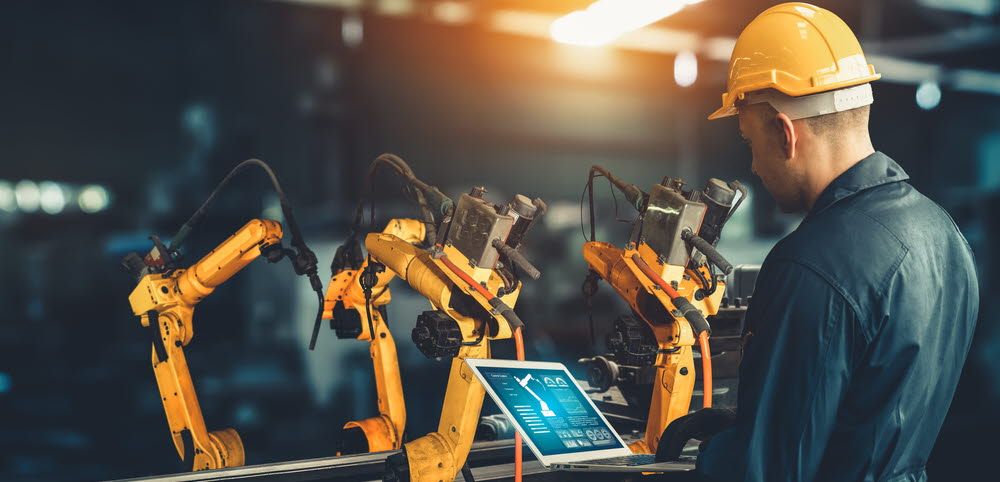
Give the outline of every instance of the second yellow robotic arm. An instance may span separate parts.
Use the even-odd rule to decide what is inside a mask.
[[[374,370],[379,415],[361,420],[353,420],[345,424],[342,453],[374,452],[397,449],[402,446],[402,436],[406,422],[406,409],[395,343],[387,325],[385,306],[392,300],[388,285],[396,275],[392,270],[378,269],[382,266],[371,266],[367,258],[359,266],[345,266],[334,274],[329,284],[324,304],[323,319],[329,319],[339,338],[354,338],[368,342]],[[414,219],[392,219],[382,232],[408,244],[415,245],[424,240],[426,227],[422,221]],[[367,270],[375,283],[366,290],[362,282]]]

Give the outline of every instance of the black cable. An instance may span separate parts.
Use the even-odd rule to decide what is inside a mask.
[[[324,300],[322,293],[320,293],[319,298],[319,302],[320,308],[318,313],[314,322],[313,330],[311,336],[309,346],[310,351],[314,350],[318,337],[320,328],[322,324],[322,316]]]
[[[374,159],[368,172],[369,202],[371,208],[370,221],[374,226],[374,176],[380,166],[387,166],[404,182],[403,187],[404,196],[410,201],[418,205],[423,217],[422,221],[427,227],[425,231],[425,242],[433,245],[436,241],[436,214],[427,198],[428,194],[434,197],[433,201],[437,206],[437,214],[446,215],[453,205],[452,201],[435,187],[427,184],[417,178],[410,167],[399,157],[393,154],[384,153]]]
[[[738,181],[734,180],[729,183],[730,188],[738,191],[740,195],[722,223],[720,223],[724,225],[732,216],[737,210],[743,202],[748,196],[748,190],[743,184]]]
[[[479,344],[483,339],[487,330],[485,324],[480,331],[480,333],[475,341],[467,342],[460,342],[460,346],[475,346]]]
[[[376,337],[374,330],[373,321],[371,311],[372,307],[371,300],[372,299],[371,292],[371,288],[364,290],[366,306],[366,310],[367,320],[370,336],[372,341],[374,341]]]
[[[581,228],[585,241],[596,241],[595,205],[593,184],[594,178],[604,178],[608,180],[611,194],[614,204],[616,222],[630,223],[634,220],[622,219],[619,214],[619,203],[616,193],[616,188],[624,193],[626,197],[639,212],[640,206],[645,198],[645,194],[635,186],[626,184],[601,166],[591,166],[588,176],[588,180],[581,194],[580,207],[580,218]],[[588,195],[590,228],[591,233],[589,240],[585,232],[583,217],[583,197]]]
[[[588,180],[585,188],[588,192],[589,214],[591,236],[590,237],[590,241],[596,241],[596,228],[594,202],[594,192],[593,187],[594,171],[592,168],[588,175]]]
[[[695,275],[698,279],[701,285],[703,293],[706,297],[711,296],[717,290],[717,281],[712,270],[712,264],[706,263],[701,266],[695,266],[689,269],[694,272]],[[705,277],[699,268],[701,267],[707,267],[709,271],[711,281]]]
[[[593,299],[598,289],[598,285],[599,275],[591,269],[582,285],[581,290],[584,297],[584,301],[588,311],[590,344],[592,346],[596,344],[596,330],[593,315]]]
[[[213,202],[218,193],[224,188],[235,175],[244,169],[251,166],[257,166],[264,170],[270,179],[272,186],[278,195],[284,209],[285,202],[285,195],[272,169],[265,163],[258,159],[249,159],[240,163],[229,172],[210,194],[203,203],[173,237],[169,247],[170,250],[178,250],[192,230],[202,219]],[[297,224],[293,229],[293,236],[297,235]]]
[[[310,344],[310,350],[314,347],[319,325],[322,319],[324,295],[322,283],[318,276],[317,258],[305,243],[295,216],[275,173],[269,165],[260,159],[249,159],[240,163],[227,174],[198,209],[182,226],[171,240],[169,251],[178,251],[190,233],[202,220],[218,194],[230,181],[237,174],[247,168],[253,166],[261,168],[268,176],[272,186],[278,197],[285,220],[291,232],[292,236],[290,243],[296,250],[282,250],[292,264],[297,275],[306,275],[313,290],[317,293],[319,305],[314,325],[313,339]]]
[[[461,470],[465,482],[476,482],[472,472],[470,467],[467,461],[463,466]]]
[[[359,282],[365,296],[365,305],[367,321],[371,340],[374,341],[376,336],[374,329],[372,314],[372,290],[378,280],[377,276],[379,272],[385,269],[382,265],[378,264],[374,261],[369,252],[367,265],[361,275]]]

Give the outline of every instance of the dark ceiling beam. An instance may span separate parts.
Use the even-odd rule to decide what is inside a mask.
[[[937,34],[901,38],[881,41],[875,40],[868,40],[864,42],[865,50],[881,55],[909,57],[957,52],[991,46],[1000,46],[1000,27],[989,25],[984,25],[952,30]]]

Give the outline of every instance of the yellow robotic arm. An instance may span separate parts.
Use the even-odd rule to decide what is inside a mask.
[[[649,328],[654,336],[656,349],[653,364],[656,368],[651,402],[644,439],[631,443],[630,448],[635,453],[654,453],[663,431],[671,421],[688,413],[695,383],[695,370],[692,348],[696,341],[691,324],[680,313],[669,297],[648,277],[641,271],[634,257],[640,252],[632,243],[623,250],[602,242],[589,242],[584,245],[583,254],[591,270],[607,281]],[[676,280],[678,293],[707,316],[716,314],[726,286],[720,280],[718,289],[710,296],[696,301],[694,293],[702,287],[684,272],[684,266],[662,266],[661,279]],[[644,251],[649,247],[640,246]]]
[[[512,308],[520,292],[521,284],[512,273],[515,266],[534,279],[541,274],[516,251],[524,234],[545,210],[544,202],[519,195],[506,206],[495,206],[484,199],[485,189],[477,188],[461,197],[448,217],[442,242],[426,251],[391,234],[369,234],[366,239],[366,247],[372,258],[407,283],[430,302],[434,309],[419,315],[411,337],[426,357],[438,359],[451,359],[449,378],[437,431],[427,434],[404,445],[402,454],[387,459],[386,479],[425,482],[453,479],[465,463],[472,445],[485,392],[463,360],[467,358],[487,358],[491,356],[490,341],[511,338],[523,324]]]
[[[379,416],[350,421],[344,427],[344,443],[341,453],[375,452],[401,448],[406,421],[406,410],[395,343],[387,324],[385,306],[392,300],[388,285],[396,275],[392,270],[370,271],[375,277],[373,286],[369,287],[367,297],[362,282],[362,277],[369,268],[369,262],[366,258],[356,269],[346,266],[334,274],[329,284],[324,304],[323,319],[330,319],[339,338],[353,338],[369,342],[375,377]],[[424,240],[426,227],[422,221],[414,219],[392,219],[382,233],[395,237],[405,244],[416,245]]]
[[[356,285],[369,289],[360,314],[373,315],[366,333],[363,321],[356,337],[389,337],[375,325],[376,303],[388,303],[388,293],[383,287],[395,276],[405,281],[431,303],[433,309],[419,314],[411,338],[424,355],[433,359],[451,359],[451,368],[438,430],[403,445],[403,453],[388,457],[385,479],[430,482],[453,480],[465,463],[472,445],[485,392],[463,361],[467,358],[485,358],[490,356],[490,340],[510,338],[520,339],[521,321],[512,309],[520,291],[519,273],[537,279],[541,273],[517,251],[525,234],[546,209],[543,201],[518,195],[509,203],[496,206],[485,199],[486,190],[478,186],[455,203],[436,188],[421,181],[400,157],[383,153],[372,162],[368,177],[371,184],[378,167],[385,167],[403,181],[404,194],[421,208],[423,219],[407,226],[390,224],[384,232],[368,234],[364,242],[369,256],[366,268],[361,268],[359,248],[342,249],[335,258],[343,256],[340,264],[356,264],[362,273],[343,276],[339,283]],[[361,298],[346,295],[357,290],[336,289],[335,293],[346,292],[330,309],[334,322],[345,312],[348,302],[358,308]],[[359,204],[355,220],[355,233],[360,226],[364,204]],[[415,223],[424,224],[422,236],[405,237],[417,231]],[[431,248],[426,249],[416,246],[421,239]],[[381,410],[383,388],[379,388]]]
[[[624,193],[640,213],[632,239],[623,250],[608,243],[593,241],[585,243],[582,254],[592,273],[583,287],[588,297],[596,290],[596,278],[604,279],[629,305],[636,319],[630,316],[619,317],[608,341],[609,348],[626,364],[651,364],[656,367],[645,437],[631,444],[634,453],[654,453],[664,430],[671,421],[688,413],[695,383],[693,345],[700,344],[705,407],[711,405],[711,362],[708,341],[710,330],[704,317],[717,314],[725,289],[725,282],[716,278],[708,264],[693,259],[707,260],[727,274],[732,268],[713,248],[725,223],[745,197],[745,190],[737,183],[725,184],[713,178],[702,192],[686,190],[682,180],[667,178],[646,194],[633,185],[622,182],[602,167],[594,166],[591,171],[590,190],[595,174],[605,177]],[[733,203],[737,189],[742,193],[739,202]],[[593,208],[591,208],[591,238],[593,238]]]
[[[491,357],[489,340],[511,338],[512,321],[499,314],[490,316],[491,304],[485,297],[459,278],[445,263],[469,267],[469,260],[452,245],[430,251],[422,250],[392,235],[370,234],[366,240],[366,245],[373,258],[382,263],[427,299],[435,309],[421,315],[412,336],[426,354],[453,358],[438,430],[405,444],[404,449],[408,465],[399,472],[409,472],[399,480],[426,481],[452,480],[464,464],[472,445],[485,393],[483,388],[462,360],[466,358],[487,358]],[[503,289],[504,283],[493,270],[473,268],[467,274],[486,284],[486,290],[495,295]],[[514,305],[520,290],[520,286],[498,297],[507,308]]]
[[[149,330],[152,340],[151,361],[174,445],[181,459],[192,464],[193,471],[244,465],[244,448],[238,433],[232,428],[209,432],[206,427],[184,354],[183,347],[189,344],[194,335],[193,316],[194,306],[261,254],[263,249],[280,244],[283,233],[279,223],[269,220],[252,220],[195,264],[186,269],[144,275],[130,295],[129,300],[134,314],[139,316],[141,325]]]

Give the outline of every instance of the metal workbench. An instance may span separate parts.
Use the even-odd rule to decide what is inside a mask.
[[[382,477],[385,458],[399,451],[371,453],[247,466],[216,470],[127,479],[131,481],[186,482],[219,481],[247,481],[292,482],[329,480],[348,481],[379,481]],[[490,481],[511,480],[513,475],[513,440],[476,443],[469,457],[469,462],[476,481]],[[622,474],[567,472],[557,472],[546,469],[537,462],[529,449],[525,445],[523,473],[525,480],[535,482],[568,480],[581,481],[599,480],[604,481],[645,480],[650,479],[639,474]],[[670,481],[685,479],[663,475]],[[464,481],[460,473],[455,481]]]

